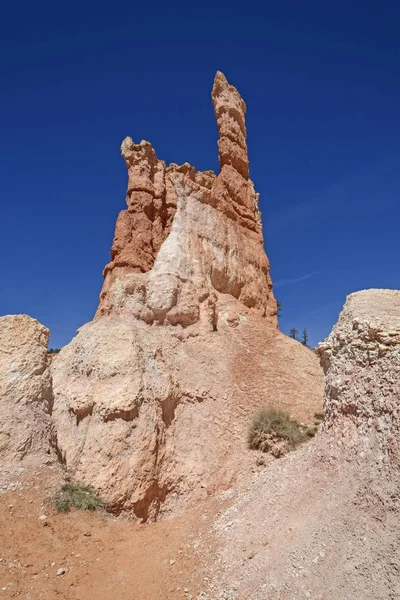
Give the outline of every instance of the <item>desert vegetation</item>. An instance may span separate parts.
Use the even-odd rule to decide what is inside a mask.
[[[73,483],[65,483],[52,499],[54,504],[59,512],[68,512],[72,509],[86,510],[93,511],[97,509],[105,508],[104,502],[98,497],[96,493],[91,487]]]
[[[275,457],[279,457],[315,435],[317,428],[308,426],[298,422],[283,411],[265,408],[260,408],[254,415],[249,430],[248,438],[249,448],[269,452]]]

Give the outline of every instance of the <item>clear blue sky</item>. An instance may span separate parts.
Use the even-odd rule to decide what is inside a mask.
[[[281,330],[307,327],[313,345],[328,335],[348,292],[371,287],[399,288],[400,170],[400,6],[398,2],[338,1],[220,2],[76,2],[22,1],[3,0],[0,9],[0,134],[1,151],[0,176],[2,281],[0,299],[0,314],[28,313],[52,329],[51,346],[61,346],[70,341],[77,327],[93,318],[102,281],[101,270],[108,261],[116,216],[125,206],[126,170],[118,147],[125,136],[152,141],[159,158],[179,163],[188,161],[199,169],[218,169],[216,143],[217,135],[210,95],[215,70],[221,69],[242,94],[248,106],[247,124],[251,174],[261,198],[266,250],[271,261],[276,294],[283,304]]]

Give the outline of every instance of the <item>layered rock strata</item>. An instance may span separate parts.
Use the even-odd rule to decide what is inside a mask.
[[[248,424],[253,410],[262,403],[286,409],[301,420],[310,420],[322,404],[322,373],[316,356],[298,343],[281,335],[277,328],[276,305],[272,290],[268,259],[264,250],[258,197],[249,178],[243,100],[221,73],[217,73],[212,94],[220,135],[219,143],[220,173],[198,172],[188,164],[164,166],[148,142],[135,143],[127,137],[121,147],[128,170],[127,208],[118,217],[110,260],[104,271],[104,282],[95,319],[80,329],[76,338],[51,361],[55,398],[54,411],[60,455],[74,477],[97,488],[113,511],[125,510],[143,521],[175,513],[190,501],[227,486],[248,469],[253,457],[246,446]]]

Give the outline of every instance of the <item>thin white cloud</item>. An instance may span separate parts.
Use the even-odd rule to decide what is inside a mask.
[[[274,287],[280,287],[286,285],[297,283],[298,283],[307,279],[311,278],[313,275],[313,273],[309,273],[299,277],[280,280],[274,283]]]

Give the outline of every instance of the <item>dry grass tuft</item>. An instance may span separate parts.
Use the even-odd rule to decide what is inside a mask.
[[[270,452],[273,456],[277,457],[281,456],[309,438],[314,436],[316,432],[316,428],[311,428],[298,422],[282,411],[272,409],[262,408],[255,413],[249,431],[248,440],[250,448],[260,450],[264,452]]]
[[[103,501],[99,498],[95,492],[91,487],[72,483],[66,483],[61,489],[53,498],[53,502],[59,512],[68,512],[74,508],[81,510],[86,510],[93,511],[97,509],[105,508]]]

